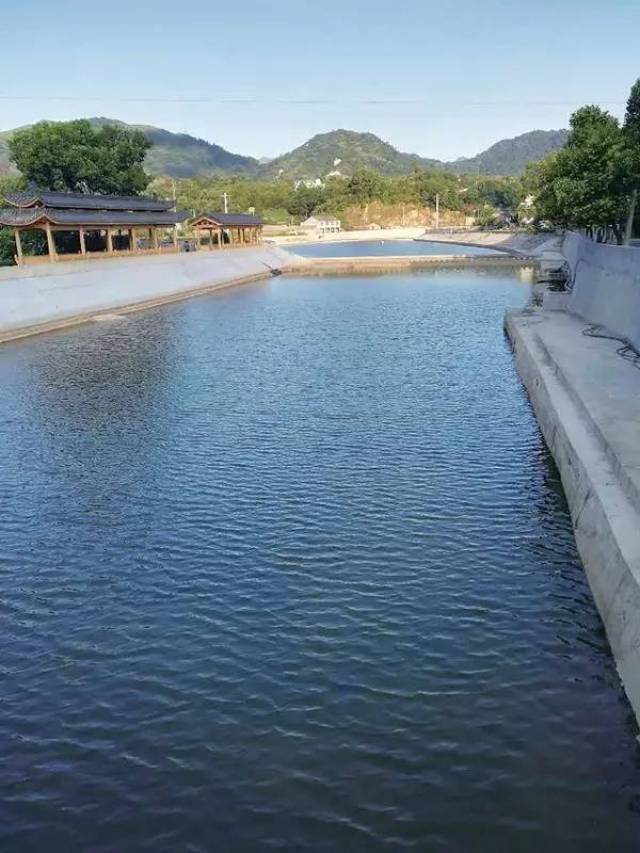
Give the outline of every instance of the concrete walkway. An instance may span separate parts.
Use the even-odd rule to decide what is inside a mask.
[[[619,342],[585,336],[586,321],[564,312],[532,311],[506,317],[505,325],[513,344],[518,369],[526,387],[546,441],[558,465],[571,512],[577,544],[595,600],[604,623],[626,692],[640,721],[640,371],[618,354]]]

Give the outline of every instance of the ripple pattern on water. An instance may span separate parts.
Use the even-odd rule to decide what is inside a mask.
[[[0,745],[3,757],[0,849],[24,851],[367,851],[637,851],[640,774],[633,724],[580,566],[558,477],[541,439],[500,328],[504,307],[524,302],[525,288],[505,272],[435,272],[382,278],[277,280],[0,348],[1,497],[0,534]]]

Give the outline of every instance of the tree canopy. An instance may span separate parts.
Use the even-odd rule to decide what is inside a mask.
[[[566,147],[543,162],[537,170],[536,204],[539,217],[562,227],[604,232],[611,230],[618,241],[622,242],[628,205],[629,159],[620,124],[616,118],[597,106],[585,106],[571,116],[571,129]]]
[[[8,143],[12,160],[25,178],[43,189],[133,195],[141,193],[150,181],[143,167],[143,162],[150,144],[142,132],[112,125],[96,128],[87,120],[56,123],[41,122],[29,128],[16,131]]]
[[[586,106],[576,111],[571,118],[571,129],[565,148],[528,170],[522,184],[535,195],[538,218],[560,227],[582,229],[598,239],[608,239],[612,233],[619,243],[629,242],[633,234],[640,188],[640,79],[632,87],[623,124],[606,111],[596,106]]]
[[[631,239],[634,229],[634,223],[637,211],[637,204],[640,193],[640,77],[632,87],[628,100],[623,128],[624,137],[629,159],[631,191],[625,237],[627,243]]]

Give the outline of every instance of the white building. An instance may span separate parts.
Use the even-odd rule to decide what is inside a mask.
[[[301,228],[308,232],[314,232],[321,235],[329,233],[336,233],[341,231],[341,221],[337,218],[319,214],[319,215],[310,217],[301,224]]]
[[[324,188],[324,183],[320,177],[315,179],[302,179],[294,181],[294,189],[297,190],[301,187],[310,188],[308,189],[319,188]]]

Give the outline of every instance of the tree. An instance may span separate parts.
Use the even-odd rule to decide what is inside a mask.
[[[353,175],[347,182],[347,194],[353,201],[359,204],[366,204],[376,199],[380,199],[383,194],[383,189],[384,181],[380,175],[369,169],[363,168],[355,171]]]
[[[623,132],[629,158],[630,176],[630,195],[627,221],[625,229],[625,243],[628,245],[633,235],[633,228],[640,186],[640,77],[633,86],[627,104]]]
[[[320,206],[325,196],[323,188],[319,187],[307,187],[302,183],[291,195],[287,204],[287,209],[290,214],[303,220],[311,216],[316,209]]]
[[[541,164],[537,171],[536,206],[539,217],[561,227],[583,229],[592,235],[605,238],[611,230],[620,244],[623,239],[628,203],[629,171],[629,158],[622,131],[616,118],[596,106],[585,106],[571,116],[571,129],[566,146]]]
[[[95,128],[87,119],[60,123],[40,122],[32,127],[17,131],[8,143],[12,160],[26,179],[42,189],[135,195],[143,191],[150,181],[143,167],[144,158],[151,145],[142,132],[112,125]]]

